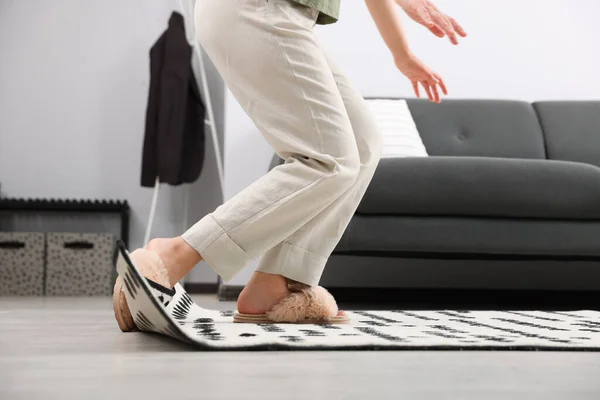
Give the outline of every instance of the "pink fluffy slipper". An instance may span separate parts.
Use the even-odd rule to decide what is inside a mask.
[[[174,294],[167,271],[162,261],[157,253],[146,249],[138,249],[130,254],[130,258],[140,272],[147,280],[152,290],[156,292],[158,298],[166,306],[172,298]],[[114,286],[113,301],[113,307],[116,320],[120,329],[124,332],[135,331],[136,325],[128,307],[126,298],[122,288],[129,283],[118,277]]]
[[[278,303],[269,311],[264,314],[250,314],[236,313],[234,317],[234,322],[239,323],[295,323],[318,324],[339,324],[348,323],[351,319],[346,315],[339,315],[338,307],[334,298],[327,290],[322,287],[312,287],[298,282],[290,281],[288,287],[292,293],[283,299]]]

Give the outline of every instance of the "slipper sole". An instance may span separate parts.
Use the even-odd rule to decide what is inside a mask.
[[[122,313],[120,305],[120,296],[122,292],[123,283],[122,279],[117,279],[114,290],[113,297],[113,309],[116,321],[118,325],[122,332],[131,332],[136,329],[135,324],[133,326],[126,321]]]

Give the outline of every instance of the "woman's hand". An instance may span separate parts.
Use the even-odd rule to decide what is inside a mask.
[[[445,84],[440,76],[434,72],[413,54],[409,48],[396,4],[402,5],[409,10],[415,10],[415,18],[419,17],[426,24],[430,11],[425,15],[421,10],[424,6],[426,11],[431,7],[436,10],[435,6],[427,0],[365,0],[370,13],[384,41],[394,57],[395,64],[402,73],[411,80],[416,96],[420,97],[419,84],[423,87],[430,100],[437,103],[441,101],[438,86],[443,93],[447,95],[447,90]],[[466,35],[462,29],[457,25],[456,31],[462,36]],[[431,29],[435,33],[438,26],[434,23]],[[444,31],[439,28],[439,32],[444,36]],[[436,21],[441,17],[435,16]],[[418,23],[420,20],[415,19]]]
[[[458,44],[457,34],[462,37],[466,37],[467,35],[463,28],[459,25],[457,21],[440,11],[435,4],[428,0],[394,0],[411,19],[429,29],[435,36],[442,38],[447,36],[454,45]]]
[[[438,86],[445,95],[447,95],[447,90],[444,82],[440,75],[434,72],[415,56],[411,54],[407,56],[395,57],[395,63],[398,69],[412,82],[413,88],[417,97],[420,97],[419,85],[422,85],[430,101],[440,103],[441,101],[440,95],[438,90]]]

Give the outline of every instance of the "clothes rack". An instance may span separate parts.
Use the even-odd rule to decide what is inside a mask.
[[[193,34],[191,40],[188,36],[188,42],[190,42],[193,48],[193,55],[197,58],[199,66],[202,91],[207,112],[207,118],[204,124],[210,128],[215,156],[219,178],[222,199],[224,199],[224,176],[223,165],[219,141],[208,84],[206,69],[203,59],[203,53],[200,45],[195,36],[194,29],[191,30]],[[161,185],[158,176],[153,190],[153,195],[144,240],[144,244],[149,243],[156,212]],[[182,222],[182,231],[188,230],[189,185],[183,185],[184,195],[184,200]],[[178,0],[178,4],[184,19],[186,15],[194,15],[195,0],[189,0],[187,10],[184,6],[183,0]],[[188,31],[186,23],[186,36]],[[193,22],[190,26],[194,27]]]

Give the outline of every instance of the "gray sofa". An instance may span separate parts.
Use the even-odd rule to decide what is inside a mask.
[[[430,157],[383,159],[363,200],[329,262],[322,280],[323,285],[330,287],[461,289],[521,289],[600,290],[600,101],[526,102],[498,100],[444,100],[440,105],[421,100],[408,100],[409,106]],[[272,165],[282,161],[275,157]]]

